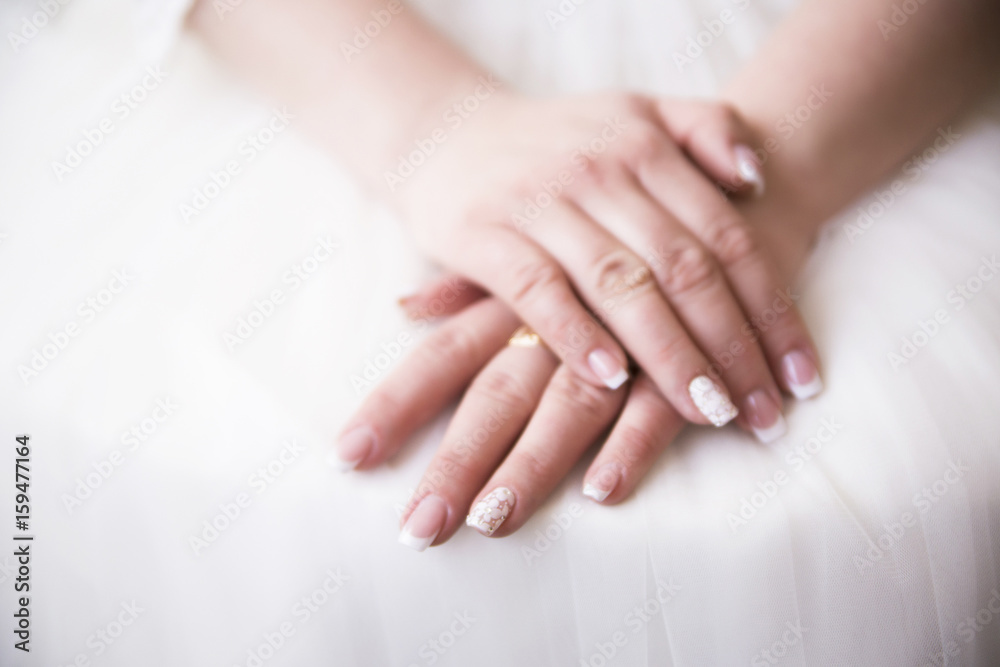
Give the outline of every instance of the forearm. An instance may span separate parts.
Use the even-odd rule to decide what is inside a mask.
[[[807,0],[772,36],[762,50],[729,86],[724,96],[736,105],[758,131],[770,193],[761,201],[743,206],[750,219],[782,218],[790,224],[817,225],[887,175],[998,78],[1000,59],[997,36],[1000,32],[1000,5],[991,0],[912,0],[918,9],[899,27],[892,22],[894,0]]]
[[[417,134],[425,116],[441,112],[444,101],[473,90],[482,71],[399,0],[247,0],[235,10],[220,18],[209,0],[200,0],[188,21],[210,46],[267,94],[288,104],[305,130],[339,156],[370,182],[380,178],[384,168]],[[355,43],[357,29],[369,40],[358,39],[361,49]],[[375,36],[365,35],[366,23],[370,27]]]

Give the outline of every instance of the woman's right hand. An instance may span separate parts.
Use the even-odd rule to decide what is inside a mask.
[[[682,418],[695,423],[723,425],[743,409],[742,419],[766,435],[777,422],[782,403],[780,387],[798,396],[817,390],[817,358],[807,330],[755,235],[711,180],[746,186],[747,176],[762,188],[762,177],[744,144],[754,143],[735,113],[722,104],[673,101],[621,94],[540,102],[496,91],[449,133],[427,125],[436,152],[404,179],[392,181],[394,196],[425,253],[497,296],[538,333],[567,368],[594,386],[616,389],[628,379],[628,353]],[[352,454],[360,464],[377,442],[354,446]]]

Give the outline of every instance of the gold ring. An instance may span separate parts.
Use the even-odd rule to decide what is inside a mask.
[[[626,281],[626,286],[630,290],[650,282],[653,278],[652,270],[647,265],[642,265],[631,274]]]
[[[532,347],[545,346],[539,335],[528,326],[522,325],[516,329],[509,339],[507,345],[519,347]]]

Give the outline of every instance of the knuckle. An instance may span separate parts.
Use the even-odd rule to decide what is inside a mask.
[[[693,345],[684,333],[677,332],[656,344],[653,350],[652,357],[655,367],[671,367],[675,364],[682,364],[690,360],[692,356],[691,347]]]
[[[573,410],[575,414],[590,417],[599,417],[608,411],[615,404],[617,395],[609,391],[586,382],[575,373],[571,372],[559,372],[551,379],[549,388],[552,392],[552,396]]]
[[[618,155],[623,161],[634,169],[650,161],[662,151],[667,144],[663,133],[650,123],[638,122],[625,131],[620,140],[618,147]]]
[[[465,364],[470,360],[478,357],[480,346],[474,335],[464,327],[456,326],[446,326],[436,331],[418,350],[424,361],[435,366],[453,367]]]
[[[477,377],[469,391],[491,402],[511,409],[525,407],[529,402],[529,393],[523,382],[509,372],[497,369],[492,369]]]
[[[523,304],[533,301],[553,288],[559,286],[564,279],[561,269],[553,263],[533,258],[528,260],[515,263],[511,269],[511,283],[513,287],[511,295],[512,301],[516,304]]]
[[[712,257],[704,247],[696,243],[692,243],[673,249],[669,254],[665,274],[663,278],[663,286],[668,294],[679,295],[696,292],[711,284],[716,277],[716,268]]]
[[[629,285],[636,283],[637,278],[644,267],[641,262],[625,249],[615,248],[596,258],[592,265],[593,283],[602,294],[610,294],[622,291]]]
[[[735,221],[731,219],[724,219],[710,226],[708,234],[709,244],[718,260],[725,266],[732,266],[754,256],[758,253],[759,245],[752,230],[741,221]]]
[[[588,158],[578,167],[578,173],[570,187],[569,191],[575,194],[585,192],[592,189],[607,190],[617,181],[618,176],[605,160]]]

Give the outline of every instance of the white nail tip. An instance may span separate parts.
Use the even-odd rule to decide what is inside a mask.
[[[707,376],[700,376],[692,380],[688,388],[692,400],[699,411],[714,425],[718,427],[723,426],[738,415],[738,410],[723,390]]]
[[[752,430],[758,440],[763,443],[768,444],[784,436],[787,432],[787,425],[785,419],[780,415],[778,419],[771,427],[765,428],[760,428],[752,427]]]
[[[593,485],[588,483],[584,486],[583,493],[584,495],[598,502],[602,502],[609,496],[610,492],[599,489]]]
[[[513,508],[515,501],[515,495],[506,487],[500,487],[491,492],[476,504],[466,519],[466,524],[476,529],[486,536],[492,535],[500,526],[509,515]]]
[[[629,374],[625,370],[621,370],[611,378],[603,380],[607,387],[613,390],[615,390],[622,386],[629,378]]]
[[[765,185],[763,179],[755,167],[751,163],[741,162],[739,167],[740,175],[746,182],[753,185],[753,193],[755,197],[759,197],[763,195],[765,190]]]
[[[362,459],[360,459],[353,461],[347,461],[339,457],[336,452],[331,452],[326,459],[328,465],[341,472],[348,472],[355,469]]]
[[[755,198],[763,195],[765,190],[765,182],[752,150],[745,146],[741,146],[736,148],[737,166],[739,175],[744,182],[752,184]]]
[[[404,530],[400,532],[398,539],[399,543],[420,552],[424,551],[433,541],[436,537],[436,532],[435,534],[425,538],[417,538],[404,529]]]
[[[823,389],[823,383],[821,378],[817,375],[812,381],[806,384],[790,384],[790,389],[792,393],[796,398],[801,400],[811,398],[819,394]]]

